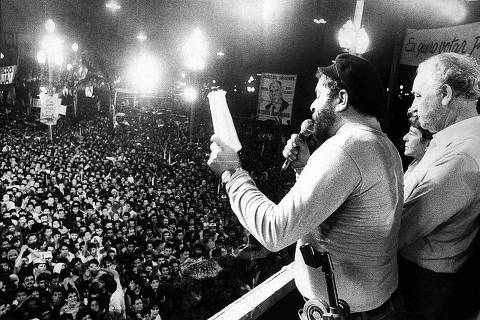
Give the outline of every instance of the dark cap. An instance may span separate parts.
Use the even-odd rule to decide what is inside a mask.
[[[384,111],[386,104],[386,96],[384,87],[378,73],[370,62],[364,58],[346,53],[338,55],[332,65],[318,68],[320,72],[333,79],[339,82],[345,86],[349,94],[353,96],[351,100],[352,104],[360,111],[378,117]]]

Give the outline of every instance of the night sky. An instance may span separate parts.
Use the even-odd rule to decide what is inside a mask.
[[[228,91],[232,91],[233,85],[244,86],[249,76],[264,72],[298,74],[294,104],[293,123],[298,123],[310,115],[308,108],[314,97],[315,71],[317,66],[329,64],[340,51],[337,40],[337,32],[346,21],[354,16],[355,0],[274,0],[269,13],[265,13],[264,0],[118,0],[122,8],[114,14],[105,8],[106,1],[84,0],[2,0],[2,32],[19,32],[33,37],[34,41],[27,41],[30,54],[36,53],[36,45],[45,20],[51,17],[57,24],[58,30],[69,39],[76,39],[83,49],[87,48],[105,60],[118,61],[119,68],[125,66],[131,57],[140,49],[136,35],[141,30],[149,37],[142,46],[156,54],[161,61],[164,86],[170,86],[179,76],[183,66],[181,50],[183,41],[198,26],[209,41],[210,56],[205,70],[198,76],[204,80],[216,79]],[[395,45],[401,43],[405,28],[434,28],[466,23],[480,20],[480,1],[466,1],[468,16],[461,22],[454,22],[455,12],[443,13],[437,5],[447,0],[414,0],[392,1],[366,0],[362,23],[371,39],[369,51],[363,55],[374,63],[379,71],[387,88]],[[400,65],[398,82],[410,87],[415,68]],[[408,103],[394,98],[390,111],[393,118],[402,117]],[[233,113],[247,117],[255,106],[253,101],[249,106],[231,106]],[[398,121],[387,129],[394,139],[401,137],[402,121]],[[315,24],[312,19],[318,14],[327,20],[327,24]],[[220,50],[226,53],[224,57],[217,57],[215,53]]]

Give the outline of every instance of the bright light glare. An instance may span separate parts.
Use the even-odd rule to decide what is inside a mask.
[[[361,54],[365,53],[367,50],[370,43],[370,40],[364,28],[362,28],[358,31],[357,36],[356,53]]]
[[[121,6],[115,1],[111,1],[105,4],[106,8],[111,9],[109,10],[115,11],[121,9]]]
[[[79,48],[78,44],[76,42],[72,44],[72,51],[77,52]]]
[[[255,87],[249,86],[247,86],[247,92],[252,93],[256,92],[255,91]]]
[[[55,30],[55,24],[52,19],[48,19],[45,24],[45,27],[48,33],[53,33]]]
[[[463,21],[466,18],[467,14],[467,9],[466,9],[464,1],[456,0],[445,0],[441,1],[436,1],[431,4],[437,5],[441,13],[446,16],[451,18],[454,22],[458,23]]]
[[[141,32],[137,35],[137,36],[136,38],[141,41],[143,41],[147,39],[147,36]]]
[[[146,53],[142,53],[132,61],[132,64],[128,72],[128,78],[131,79],[131,83],[135,88],[137,90],[141,92],[149,92],[154,91],[159,80],[159,66],[157,61],[154,57],[149,55]]]
[[[47,55],[47,56],[52,55],[62,50],[62,40],[58,37],[57,36],[52,34],[53,35],[49,35],[44,38],[41,44],[41,46]]]
[[[62,49],[63,41],[58,37],[54,34],[49,34],[42,40],[41,47],[43,52],[45,53],[48,60],[60,66],[63,62],[63,56]],[[37,59],[38,61],[38,57],[37,55]]]
[[[45,53],[46,52],[40,51],[37,54],[37,60],[40,64],[44,64],[46,61],[47,57]]]
[[[225,56],[225,53],[222,51],[220,51],[215,54],[218,56]]]
[[[68,71],[71,71],[73,69],[73,65],[69,63],[69,65],[68,63],[66,67]]]
[[[61,66],[63,64],[64,58],[64,57],[61,52],[56,52],[53,57],[53,60],[54,62],[57,66]]]
[[[275,13],[275,11],[279,5],[276,0],[264,0],[263,5],[263,13],[264,23],[271,23]]]
[[[355,44],[356,52],[357,54],[361,54],[365,53],[369,45],[370,40],[364,28],[362,28],[357,32],[355,27],[352,21],[348,20],[342,27],[338,33],[338,37],[339,45],[343,48],[351,49]]]
[[[248,83],[250,83],[254,81],[254,80],[253,76],[250,76],[248,80]]]
[[[353,43],[354,43],[356,35],[355,28],[353,24],[352,20],[348,20],[342,27],[339,32],[338,34],[338,38],[339,44],[342,48],[350,48]]]
[[[184,96],[185,101],[189,102],[193,102],[197,99],[198,95],[198,92],[196,88],[192,87],[186,87],[184,91],[183,98]]]
[[[323,18],[314,18],[313,21],[314,23],[319,24],[325,24],[328,22]]]
[[[207,44],[205,39],[199,28],[195,28],[193,33],[187,40],[183,48],[184,53],[185,57],[185,63],[186,67],[192,70],[201,70],[205,68],[208,51]]]

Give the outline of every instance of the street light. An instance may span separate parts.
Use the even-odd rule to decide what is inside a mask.
[[[156,58],[149,54],[143,51],[140,55],[133,59],[132,64],[128,72],[128,76],[131,82],[135,89],[141,92],[149,92],[154,91],[158,83],[159,79],[159,66]]]
[[[327,22],[324,18],[318,17],[317,17],[313,19],[313,22],[317,24],[326,24]]]
[[[363,54],[367,49],[370,41],[368,36],[364,28],[361,28],[361,24],[364,6],[364,0],[356,0],[356,4],[353,23],[350,19],[343,25],[339,32],[338,37],[339,43],[341,47],[348,49],[350,54]]]
[[[41,48],[37,55],[37,61],[43,65],[47,62],[48,68],[48,95],[53,96],[54,91],[53,84],[53,68],[54,64],[58,65],[62,65],[63,61],[63,54],[62,50],[63,42],[55,33],[55,24],[52,19],[48,19],[45,24],[45,26],[47,33],[41,42]],[[48,124],[50,141],[53,142],[53,131],[52,126],[54,119],[49,119],[44,123]]]
[[[466,18],[467,14],[467,9],[464,1],[454,0],[446,0],[442,1],[431,1],[433,5],[437,6],[441,13],[447,17],[449,17],[456,23],[460,23]]]
[[[207,43],[203,35],[198,27],[195,28],[193,33],[187,40],[184,46],[185,64],[187,68],[194,71],[198,71],[204,69],[206,64],[206,60],[208,53]]]
[[[110,9],[113,13],[114,12],[118,10],[121,9],[121,6],[115,1],[109,1],[109,2],[105,4],[106,8]]]
[[[47,57],[45,52],[41,51],[40,50],[37,54],[37,60],[41,65],[45,64]]]
[[[192,103],[195,102],[198,96],[198,90],[193,87],[186,87],[184,90],[183,96],[186,102]]]
[[[369,45],[370,40],[364,28],[357,29],[351,20],[348,20],[342,27],[338,33],[338,37],[339,45],[343,48],[349,49],[349,51],[353,51],[352,54],[361,54],[365,53]]]
[[[55,30],[55,24],[52,19],[48,19],[45,24],[45,27],[48,33],[53,33]]]
[[[49,65],[54,63],[60,66],[63,62],[63,52],[62,48],[63,42],[57,35],[53,33],[48,33],[43,39],[41,43],[41,51],[39,52],[44,52],[48,61]]]
[[[135,37],[142,42],[146,40],[147,38],[147,36],[142,32],[141,32]]]
[[[197,26],[194,30],[190,37],[187,40],[184,46],[185,66],[190,70],[195,71],[199,71],[205,68],[208,52],[208,48],[206,40],[199,28]],[[190,138],[191,140],[193,137],[193,124],[194,112],[193,103],[196,99],[198,94],[195,89],[191,88],[192,89],[185,89],[184,93],[186,99],[191,100],[190,111],[190,126],[189,130]],[[194,78],[194,83],[196,82]]]

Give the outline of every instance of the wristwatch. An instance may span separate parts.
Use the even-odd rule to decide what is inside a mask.
[[[229,182],[231,178],[231,176],[240,168],[238,168],[234,170],[233,169],[229,169],[224,171],[221,176],[221,180],[223,184],[225,184]]]

